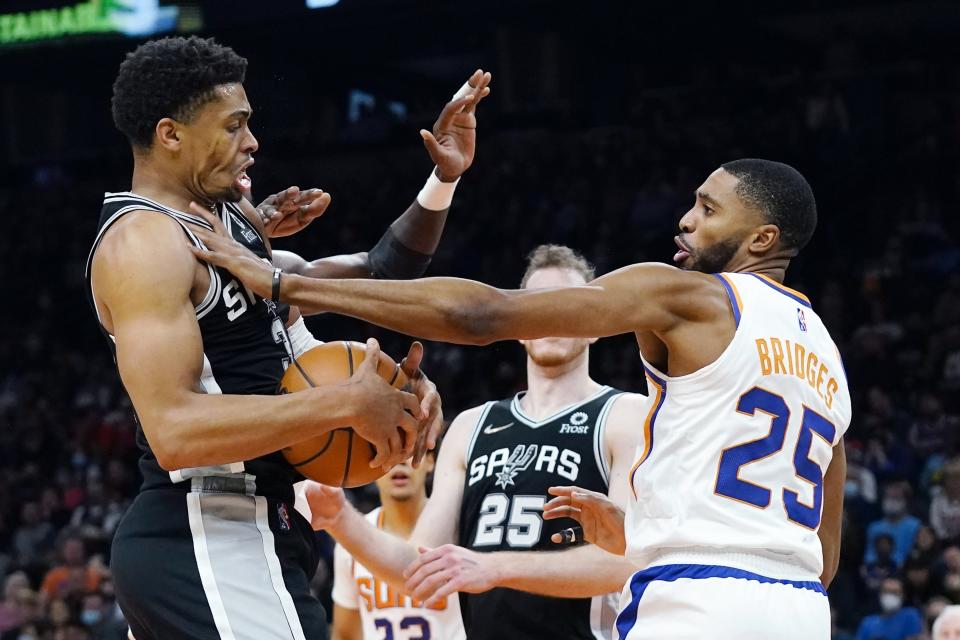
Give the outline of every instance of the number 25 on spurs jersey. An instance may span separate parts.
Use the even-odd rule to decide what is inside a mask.
[[[737,329],[731,342],[715,362],[687,376],[668,377],[644,361],[650,392],[644,424],[644,439],[630,477],[633,493],[627,517],[628,555],[645,567],[667,553],[702,548],[724,548],[777,554],[819,577],[822,570],[822,550],[817,534],[822,512],[823,478],[832,456],[832,447],[838,443],[849,425],[851,414],[849,391],[839,352],[805,296],[758,274],[716,274],[729,296]]]

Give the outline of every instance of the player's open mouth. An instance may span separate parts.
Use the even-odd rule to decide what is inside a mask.
[[[393,484],[399,486],[403,486],[407,485],[409,481],[409,477],[406,473],[402,472],[395,472],[397,473],[391,474],[390,479]]]
[[[674,254],[673,260],[675,263],[680,264],[690,257],[691,253],[690,249],[683,243],[679,236],[675,236],[674,240],[679,250]]]
[[[244,164],[237,176],[235,180],[235,185],[242,191],[250,191],[253,182],[247,173],[247,169],[254,164],[252,158],[249,162]]]

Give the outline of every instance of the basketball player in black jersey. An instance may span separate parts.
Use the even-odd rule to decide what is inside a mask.
[[[256,640],[311,640],[327,638],[326,615],[307,587],[318,561],[309,524],[294,512],[292,484],[298,478],[277,451],[291,443],[346,425],[378,445],[377,463],[387,465],[409,457],[418,433],[439,416],[439,399],[431,382],[418,376],[412,394],[392,389],[369,367],[361,367],[347,383],[320,387],[291,395],[273,395],[292,351],[287,334],[288,307],[255,296],[227,272],[198,263],[189,249],[201,245],[195,233],[210,223],[189,212],[191,203],[201,203],[238,242],[266,261],[271,257],[267,231],[253,207],[240,196],[249,183],[246,173],[258,144],[249,127],[251,109],[242,86],[247,61],[211,40],[172,38],[145,43],[125,59],[114,86],[113,111],[116,124],[131,142],[134,159],[132,191],[107,194],[87,271],[90,298],[137,414],[143,488],[117,529],[111,561],[118,599],[136,640],[215,639]],[[405,278],[422,271],[439,238],[443,216],[414,203],[371,252],[313,262],[309,270],[335,276],[404,274]],[[433,133],[423,137],[436,163],[437,180],[455,180],[472,162],[475,140],[473,108],[484,94],[490,76],[477,73],[470,94],[447,105]],[[294,217],[268,228],[288,232],[309,221]],[[419,347],[411,352],[410,374],[420,358]]]
[[[528,392],[466,410],[453,420],[439,451],[432,494],[408,542],[377,529],[344,501],[342,491],[308,482],[307,495],[316,528],[326,528],[363,566],[430,605],[459,590],[467,637],[472,640],[592,639],[609,637],[616,613],[616,595],[633,570],[629,563],[590,544],[559,552],[550,536],[574,524],[569,520],[542,521],[541,511],[552,485],[573,483],[606,494],[617,504],[626,505],[627,479],[637,442],[634,418],[644,398],[598,384],[589,377],[589,345],[595,340],[547,338],[522,342],[527,352]],[[522,286],[529,288],[582,285],[593,278],[593,268],[569,248],[545,244],[531,254]]]

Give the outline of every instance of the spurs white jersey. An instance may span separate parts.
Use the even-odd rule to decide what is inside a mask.
[[[457,594],[447,597],[439,604],[429,608],[399,592],[358,563],[344,548],[337,544],[334,553],[334,582],[332,594],[333,601],[342,607],[359,610],[363,629],[362,636],[365,640],[463,640],[465,636]],[[381,509],[377,508],[365,516],[379,528],[383,525],[380,517]]]
[[[698,559],[717,552],[767,557],[799,579],[818,577],[822,570],[822,552],[817,532],[821,520],[824,476],[835,446],[847,429],[851,416],[850,396],[840,355],[828,332],[804,295],[758,274],[717,274],[730,298],[737,327],[733,340],[715,362],[687,376],[668,377],[644,360],[650,391],[644,426],[645,437],[630,477],[633,494],[626,520],[627,553],[640,567],[674,563],[698,564]]]

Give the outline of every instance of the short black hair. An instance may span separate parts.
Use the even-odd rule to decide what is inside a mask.
[[[810,241],[817,223],[817,208],[812,188],[801,173],[787,164],[768,160],[748,158],[735,160],[722,165],[723,169],[740,180],[736,190],[739,197],[748,205],[760,211],[768,222],[777,226],[780,230],[781,244],[798,252]]]
[[[120,68],[113,86],[112,113],[115,125],[135,147],[147,149],[152,146],[154,130],[159,119],[167,117],[188,123],[200,108],[214,98],[214,89],[219,85],[244,82],[247,60],[234,52],[231,48],[220,45],[213,40],[192,37],[171,37],[146,42],[127,55]]]

